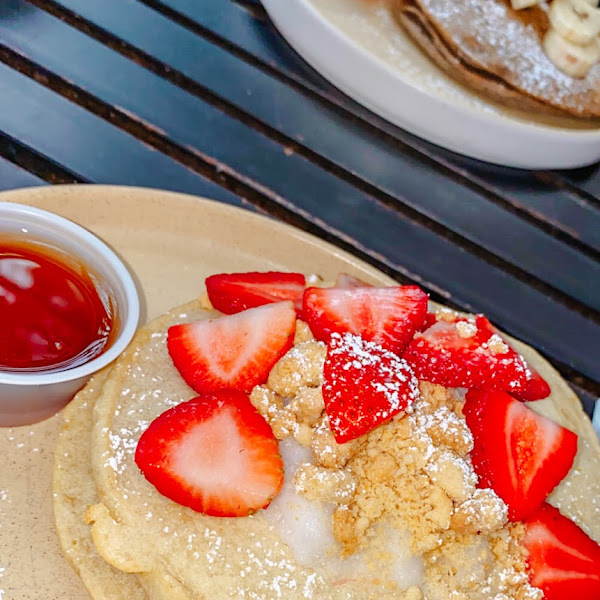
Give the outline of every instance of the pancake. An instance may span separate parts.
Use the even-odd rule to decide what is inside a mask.
[[[91,468],[91,439],[92,419],[94,404],[110,371],[105,370],[95,376],[88,384],[63,411],[63,423],[55,451],[55,465],[53,479],[54,512],[58,536],[63,554],[80,577],[93,600],[114,600],[121,597],[130,600],[148,600],[136,576],[124,573],[105,562],[97,552],[92,540],[90,528],[84,522],[84,516],[89,506],[99,502]]]
[[[373,599],[419,600],[422,596],[417,586],[424,567],[409,556],[416,546],[431,553],[425,546],[438,543],[424,536],[408,544],[403,531],[395,533],[382,524],[373,540],[381,555],[366,555],[345,561],[325,552],[317,556],[318,568],[307,567],[307,558],[299,553],[293,539],[303,531],[287,532],[284,513],[293,493],[288,485],[268,509],[246,518],[215,518],[196,513],[161,496],[144,478],[132,459],[138,439],[151,420],[170,407],[196,396],[174,369],[165,347],[166,331],[172,324],[216,316],[196,301],[159,318],[143,328],[103,381],[95,378],[65,411],[65,421],[56,455],[55,484],[55,511],[63,552],[82,577],[94,600],[123,597],[155,600],[178,599],[274,598]],[[600,496],[600,444],[577,398],[555,370],[534,351],[519,342],[509,340],[552,386],[550,398],[529,405],[578,433],[580,441],[575,464],[566,479],[554,491],[550,500],[594,538],[600,541],[600,507],[593,501]],[[323,350],[300,331],[296,346],[286,364],[275,366],[276,378],[258,392],[266,398],[276,389],[288,395],[299,394],[298,379],[290,368],[312,354],[316,356]],[[405,591],[374,583],[370,560],[381,570],[390,554],[401,559],[400,572],[392,575]],[[280,443],[286,466],[300,466],[308,457],[305,449],[287,437]],[[364,443],[374,447],[386,433],[400,434],[404,422],[419,419],[419,412],[368,434]],[[427,599],[448,598],[445,582],[427,582]],[[422,386],[423,405],[449,393],[439,386]],[[308,538],[318,538],[322,531],[306,522],[301,528],[308,531]],[[280,438],[282,423],[270,421]],[[317,523],[323,512],[308,513]],[[313,373],[310,385],[318,383]],[[81,523],[84,515],[89,526]],[[478,550],[489,551],[485,544]]]
[[[541,41],[550,27],[547,14],[541,6],[515,11],[508,0],[467,0],[459,2],[452,0],[391,0],[392,9],[400,24],[429,57],[443,70],[461,83],[506,106],[517,109],[567,115],[589,119],[600,117],[600,64],[596,64],[583,78],[573,78],[560,71],[545,54]]]

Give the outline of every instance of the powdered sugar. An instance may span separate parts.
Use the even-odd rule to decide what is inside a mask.
[[[389,406],[381,408],[381,418],[388,418],[400,410],[407,408],[419,397],[418,382],[407,362],[391,352],[385,350],[380,346],[372,342],[367,342],[358,336],[347,333],[343,335],[335,333],[331,335],[331,344],[329,348],[328,359],[339,356],[348,360],[341,367],[343,371],[359,371],[376,366],[378,378],[367,378],[360,383],[385,396]],[[327,382],[328,389],[337,387],[336,382]]]
[[[532,96],[554,104],[560,104],[579,111],[587,104],[594,104],[597,113],[600,108],[600,68],[597,64],[584,79],[575,79],[561,72],[547,57],[541,43],[540,34],[533,25],[509,15],[509,3],[497,0],[464,0],[460,2],[453,0],[418,0],[438,28],[449,33],[462,53],[477,66],[483,65],[511,84]]]

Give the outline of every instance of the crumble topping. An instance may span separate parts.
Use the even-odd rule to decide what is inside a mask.
[[[459,321],[456,326],[457,331],[460,337],[465,339],[470,338],[475,336],[477,332],[477,328],[475,324],[469,322]]]
[[[296,344],[275,366],[266,385],[255,387],[250,400],[270,424],[279,441],[291,437],[307,450],[311,460],[300,465],[293,474],[293,484],[296,491],[308,500],[333,506],[333,532],[341,557],[365,556],[381,543],[382,532],[392,529],[405,535],[411,554],[423,560],[424,574],[421,586],[411,586],[403,592],[405,599],[458,600],[542,600],[542,591],[528,584],[525,552],[521,543],[524,531],[522,525],[508,523],[506,506],[493,490],[476,488],[477,478],[470,461],[473,439],[462,414],[463,396],[460,391],[421,381],[411,412],[398,414],[387,423],[350,442],[338,444],[331,432],[321,393],[323,365],[326,355],[326,345],[314,340],[303,323],[299,322]],[[504,349],[491,338],[489,342],[499,354]],[[463,334],[471,335],[470,323],[465,322]],[[456,318],[452,310],[444,318]]]

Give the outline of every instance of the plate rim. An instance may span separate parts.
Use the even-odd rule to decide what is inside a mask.
[[[104,194],[108,196],[125,194],[133,196],[142,196],[148,200],[150,196],[160,201],[169,201],[170,196],[187,203],[200,204],[213,214],[228,213],[238,219],[247,220],[263,229],[275,230],[279,234],[285,237],[289,237],[302,244],[307,244],[316,251],[325,253],[352,265],[383,285],[397,285],[402,283],[353,253],[298,227],[267,214],[252,211],[248,208],[227,203],[217,199],[191,193],[148,187],[124,185],[84,183],[56,184],[44,186],[34,186],[0,191],[0,202],[12,202],[38,206],[31,199],[37,197],[47,197],[75,194],[88,195]],[[77,224],[87,229],[86,225],[78,222]],[[95,231],[89,230],[96,235]]]

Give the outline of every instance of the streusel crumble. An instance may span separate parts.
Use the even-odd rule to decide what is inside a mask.
[[[326,354],[326,345],[311,338],[309,329],[300,322],[295,346],[274,366],[267,384],[253,389],[250,399],[272,427],[276,437],[281,440],[291,437],[309,450],[309,462],[301,464],[294,473],[293,481],[296,491],[309,500],[331,505],[333,509],[333,534],[341,556],[368,555],[379,543],[382,530],[390,527],[405,534],[410,553],[423,561],[423,575],[418,587],[412,587],[406,598],[452,599],[461,600],[540,600],[543,592],[529,585],[523,548],[521,544],[522,526],[508,523],[506,504],[490,489],[479,489],[469,456],[474,441],[463,417],[461,391],[421,381],[419,387],[419,397],[408,412],[399,414],[386,424],[351,442],[338,444],[330,430],[321,392],[323,365]]]

